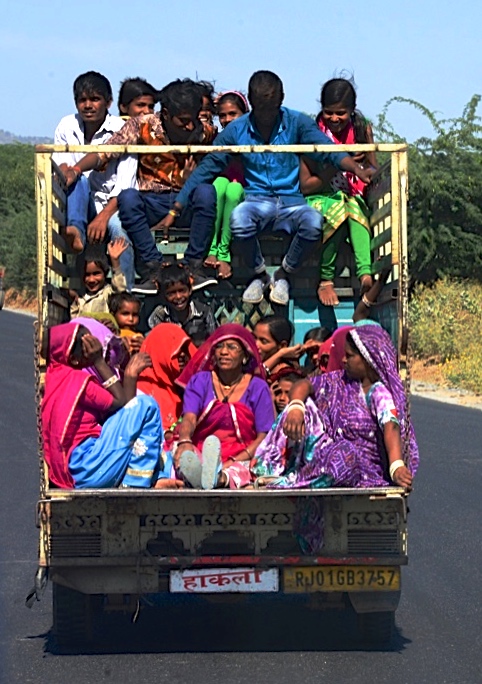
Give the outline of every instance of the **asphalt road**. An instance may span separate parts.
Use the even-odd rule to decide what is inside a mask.
[[[342,613],[320,613],[306,608],[294,600],[281,604],[279,600],[228,607],[205,602],[189,607],[178,600],[162,607],[144,609],[136,625],[118,617],[107,619],[94,652],[59,656],[51,634],[51,589],[30,611],[23,606],[36,570],[37,534],[33,517],[38,490],[32,356],[33,318],[4,311],[0,312],[0,607],[0,682],[5,683],[79,684],[86,682],[127,682],[183,684],[299,683],[470,684],[482,683],[482,612],[481,608],[482,564],[480,484],[482,459],[482,412],[417,398],[413,402],[413,415],[423,460],[410,501],[410,566],[403,571],[403,596],[397,615],[397,632],[392,646],[385,650],[363,650],[356,638],[352,618]]]

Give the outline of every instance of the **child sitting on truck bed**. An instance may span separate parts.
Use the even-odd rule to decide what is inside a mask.
[[[138,353],[145,337],[137,329],[139,322],[141,302],[136,296],[128,292],[120,292],[111,294],[108,300],[109,311],[114,317],[119,329],[120,335],[124,340],[127,345],[130,354]]]
[[[109,313],[108,299],[115,292],[121,292],[126,290],[126,279],[120,267],[120,256],[129,247],[124,239],[120,238],[110,242],[107,249],[111,261],[112,271],[111,285],[106,281],[109,270],[109,265],[104,255],[97,246],[86,250],[83,279],[85,294],[81,296],[71,290],[73,300],[70,308],[71,318],[87,313]]]
[[[172,322],[182,327],[195,345],[199,347],[214,331],[217,326],[211,307],[192,298],[192,277],[187,267],[180,263],[175,263],[165,266],[161,271],[159,281],[159,294],[164,303],[156,307],[150,315],[148,321],[149,327],[153,328],[160,323]]]

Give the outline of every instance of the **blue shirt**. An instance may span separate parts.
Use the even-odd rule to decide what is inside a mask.
[[[246,183],[245,191],[246,195],[257,195],[283,198],[284,204],[296,204],[304,202],[299,185],[299,155],[292,153],[265,153],[250,153],[241,155]],[[334,144],[318,127],[316,123],[307,115],[281,106],[278,124],[274,127],[268,145],[315,144]],[[202,161],[186,182],[176,201],[185,206],[190,194],[199,183],[211,182],[225,169],[233,155],[226,153],[209,153]],[[252,113],[248,113],[231,122],[214,140],[213,145],[266,145],[255,125]],[[348,155],[344,152],[324,153],[320,152],[307,155],[319,162],[340,168],[341,160]]]

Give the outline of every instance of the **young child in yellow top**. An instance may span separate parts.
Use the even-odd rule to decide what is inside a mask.
[[[102,252],[94,247],[85,251],[85,256],[83,280],[85,290],[85,294],[81,296],[73,290],[70,294],[73,300],[71,304],[71,318],[88,313],[109,313],[108,300],[112,293],[125,291],[127,286],[125,277],[120,267],[119,257],[129,246],[125,239],[119,238],[108,244],[107,250],[109,255],[112,269],[112,276],[110,285],[107,280],[110,265]]]

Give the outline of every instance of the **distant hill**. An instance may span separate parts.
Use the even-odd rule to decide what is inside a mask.
[[[17,142],[19,143],[32,145],[41,144],[46,144],[53,143],[53,139],[48,137],[26,136],[20,136],[10,132],[0,129],[0,144],[12,144]]]

